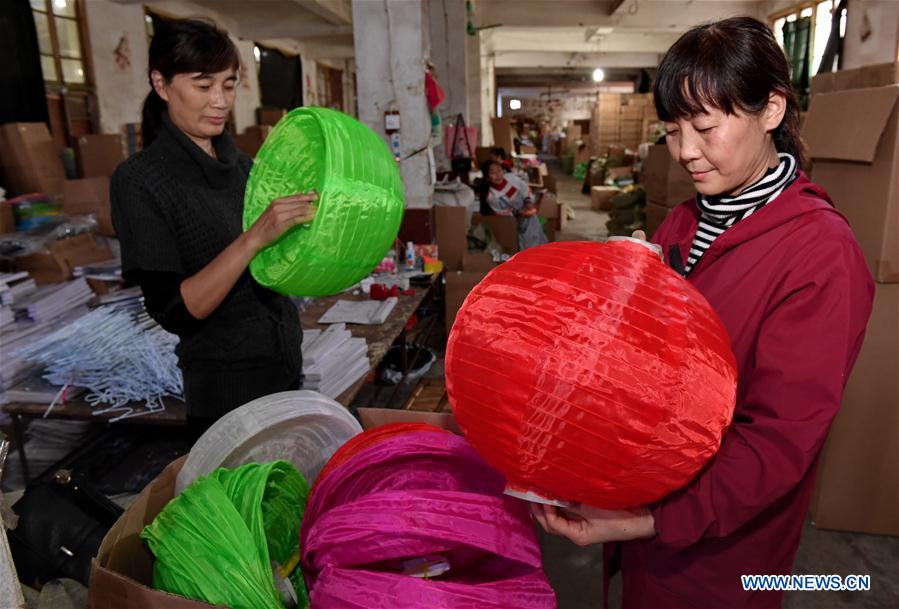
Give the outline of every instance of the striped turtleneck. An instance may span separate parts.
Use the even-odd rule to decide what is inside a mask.
[[[712,196],[698,195],[697,204],[700,211],[700,219],[686,265],[686,271],[688,275],[715,240],[729,228],[748,217],[780,195],[798,176],[798,163],[792,155],[785,153],[779,153],[780,163],[775,167],[769,169],[763,177],[736,196]]]

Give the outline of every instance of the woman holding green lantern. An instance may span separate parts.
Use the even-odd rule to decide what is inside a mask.
[[[262,395],[299,388],[302,368],[301,348],[302,336],[297,309],[289,298],[259,285],[247,268],[257,253],[279,239],[292,228],[312,221],[316,213],[314,192],[275,198],[245,232],[243,227],[244,193],[253,161],[239,151],[224,127],[235,100],[240,57],[229,37],[209,23],[189,20],[163,23],[156,31],[149,50],[150,93],[144,102],[142,132],[145,149],[120,165],[110,184],[113,221],[121,242],[123,276],[142,287],[147,311],[159,324],[182,339],[177,349],[190,421],[201,430],[230,410]]]

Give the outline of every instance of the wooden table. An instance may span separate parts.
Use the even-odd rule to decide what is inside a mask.
[[[377,368],[392,344],[399,338],[405,336],[405,328],[409,320],[432,290],[437,276],[432,276],[428,287],[412,287],[413,295],[400,295],[397,305],[382,325],[365,325],[347,324],[354,337],[365,338],[368,344],[369,371],[337,398],[337,402],[348,407],[368,379],[370,372]],[[133,414],[140,414],[122,420],[121,422],[150,425],[184,425],[187,419],[185,402],[169,397],[165,401],[165,411],[141,413],[147,409],[142,403],[137,402],[126,405],[133,409]],[[19,451],[25,480],[29,480],[27,461],[24,449],[24,419],[42,418],[49,404],[21,403],[7,403],[2,409],[11,416],[16,444]],[[82,401],[73,401],[63,404],[57,404],[46,418],[86,421],[109,422],[123,413],[117,412],[94,414],[95,408]],[[364,300],[369,297],[363,294],[355,295],[344,293],[338,295],[316,299],[299,315],[303,329],[326,329],[328,324],[318,324],[317,320],[338,300]]]

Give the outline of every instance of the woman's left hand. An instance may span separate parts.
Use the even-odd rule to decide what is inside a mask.
[[[521,209],[518,213],[519,216],[524,217],[528,217],[532,216],[536,214],[538,210],[535,206],[530,205]]]
[[[649,538],[655,535],[654,518],[646,507],[624,510],[608,510],[582,505],[575,506],[563,509],[555,506],[534,503],[530,506],[533,516],[548,533],[563,536],[580,546],[619,541],[626,541]]]

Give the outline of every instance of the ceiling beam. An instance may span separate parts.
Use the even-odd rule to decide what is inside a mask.
[[[350,0],[292,0],[303,8],[323,19],[329,23],[336,25],[346,25],[352,23],[352,12]]]
[[[536,52],[504,52],[495,54],[495,68],[558,68],[573,67],[594,68],[598,67],[607,68],[632,68],[657,67],[660,60],[661,54],[657,53],[558,53]]]

